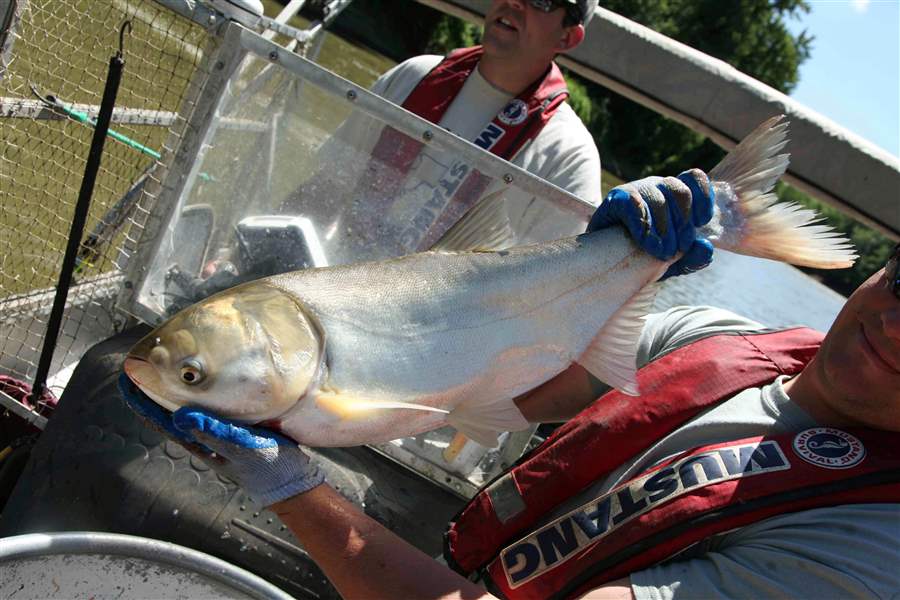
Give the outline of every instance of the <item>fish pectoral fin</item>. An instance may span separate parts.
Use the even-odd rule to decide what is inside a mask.
[[[609,319],[597,334],[581,357],[576,361],[593,375],[605,383],[627,394],[637,396],[639,392],[636,377],[637,370],[636,361],[639,338],[644,325],[644,319],[649,312],[659,287],[656,283],[650,283],[640,290]]]
[[[498,434],[507,431],[517,431],[527,429],[530,425],[510,398],[487,403],[479,400],[470,400],[458,406],[450,412],[447,418],[450,425],[472,440],[486,447],[496,447],[498,443]]]
[[[493,251],[515,246],[516,236],[511,226],[502,194],[502,189],[481,200],[472,208],[431,247],[433,251]]]
[[[339,392],[324,392],[316,395],[315,402],[324,410],[340,418],[345,419],[363,417],[375,410],[391,410],[398,409],[427,411],[448,414],[447,410],[411,403],[396,401],[367,398],[358,394]]]

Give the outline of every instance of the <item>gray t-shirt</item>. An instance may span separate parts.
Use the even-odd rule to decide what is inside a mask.
[[[801,511],[767,519],[704,541],[669,562],[630,574],[632,590],[637,600],[687,598],[763,598],[776,597],[828,599],[859,598],[900,598],[900,504],[855,504]],[[784,393],[782,376],[767,386],[747,389],[698,416],[658,442],[588,492],[596,497],[674,454],[696,447],[758,435],[784,433],[818,424]],[[677,307],[649,317],[640,341],[639,364],[644,364],[663,353],[698,339],[721,333],[764,330],[764,326],[721,309],[705,307]]]

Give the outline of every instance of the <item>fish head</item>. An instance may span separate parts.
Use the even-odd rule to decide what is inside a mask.
[[[181,311],[139,341],[127,355],[124,367],[129,378],[149,397],[164,408],[174,411],[182,407],[199,407],[242,423],[256,423],[280,416],[296,404],[319,377],[324,361],[324,339],[314,319],[292,296],[270,285],[253,282],[215,295]]]

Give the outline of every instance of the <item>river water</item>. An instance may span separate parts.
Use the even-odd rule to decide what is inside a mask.
[[[827,330],[845,301],[844,297],[792,266],[764,259],[743,256],[725,251],[715,251],[713,263],[707,268],[694,274],[669,279],[664,283],[655,303],[655,308],[661,309],[680,304],[704,304],[728,309],[772,327],[803,325],[823,331]]]

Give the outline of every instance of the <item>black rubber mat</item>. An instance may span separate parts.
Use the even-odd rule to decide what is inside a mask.
[[[39,532],[88,530],[122,533],[169,541],[209,553],[255,573],[300,598],[326,598],[339,597],[276,516],[260,507],[231,482],[218,476],[180,447],[145,428],[120,398],[116,385],[125,353],[147,330],[141,326],[94,346],[79,363],[57,409],[37,443],[0,517],[0,536]],[[462,501],[365,447],[310,452],[326,471],[330,483],[369,514],[433,557],[440,554],[443,528],[460,507]]]

